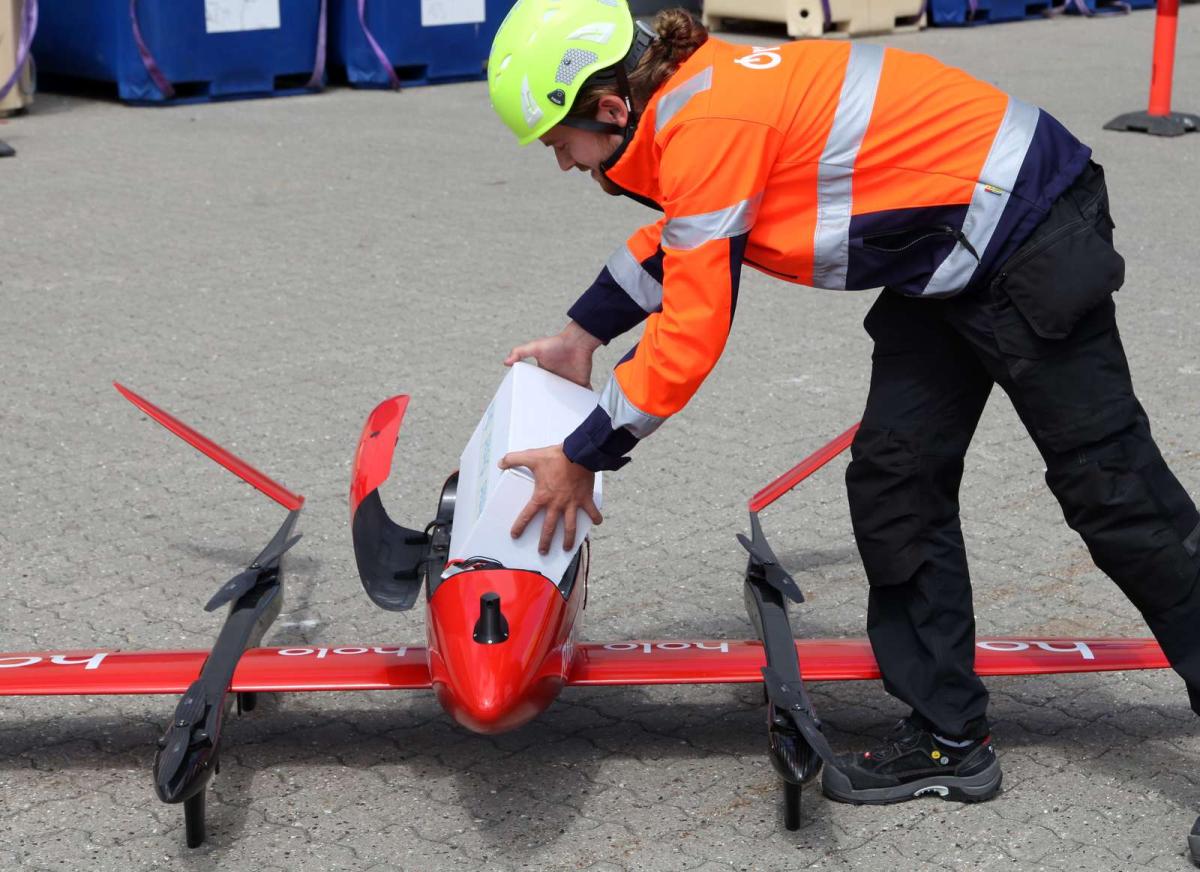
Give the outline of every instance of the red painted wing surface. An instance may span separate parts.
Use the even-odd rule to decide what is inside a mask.
[[[0,654],[0,695],[181,694],[199,674],[207,651],[162,651],[130,652],[89,650]],[[381,646],[306,646],[287,648],[260,648],[247,651],[237,667],[231,690],[291,692],[414,689],[431,687],[425,647]],[[712,640],[708,641],[636,641],[582,644],[576,648],[568,685],[623,685],[749,683],[761,682],[762,648],[757,642]],[[982,676],[1050,674],[1168,668],[1168,662],[1153,639],[1081,639],[1004,637],[978,641],[975,667]],[[798,640],[797,647],[804,677],[811,681],[878,679],[879,671],[866,639]]]
[[[172,415],[121,384],[114,382],[114,387],[135,406],[165,428],[290,511],[300,510],[304,503],[304,497],[291,491]]]

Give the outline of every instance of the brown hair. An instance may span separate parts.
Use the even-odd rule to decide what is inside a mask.
[[[708,39],[708,30],[681,7],[660,11],[653,20],[653,27],[659,38],[648,48],[636,67],[628,76],[634,102],[638,106],[644,106],[662,83]],[[618,95],[618,90],[611,76],[605,76],[598,82],[589,80],[580,90],[569,114],[573,117],[594,118],[601,98],[606,95]]]

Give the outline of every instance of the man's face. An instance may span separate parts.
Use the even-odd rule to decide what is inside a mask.
[[[552,149],[559,167],[564,171],[577,170],[588,173],[609,194],[620,194],[620,190],[600,172],[599,166],[615,152],[621,141],[621,137],[581,130],[559,124],[539,138],[545,145]]]
[[[540,137],[540,141],[553,150],[560,169],[564,171],[575,169],[589,173],[601,188],[611,195],[620,195],[622,190],[606,178],[599,168],[619,148],[622,141],[622,136],[588,131],[559,124]],[[597,120],[622,126],[628,122],[628,116],[623,101],[614,96],[603,96],[597,111]]]

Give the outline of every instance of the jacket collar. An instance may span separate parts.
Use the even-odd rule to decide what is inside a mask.
[[[631,198],[661,211],[662,194],[659,185],[659,160],[662,152],[657,142],[657,125],[658,107],[662,98],[712,63],[715,40],[711,37],[670,76],[656,90],[645,107],[634,135],[626,142],[612,166],[605,172],[605,176]]]

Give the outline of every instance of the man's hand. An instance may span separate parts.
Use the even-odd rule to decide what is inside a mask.
[[[572,320],[559,334],[534,340],[515,347],[504,361],[505,366],[510,366],[524,358],[533,357],[540,367],[585,387],[591,388],[592,355],[601,342]]]
[[[539,553],[547,554],[560,517],[564,526],[563,549],[568,552],[574,548],[577,525],[577,510],[582,509],[597,526],[603,519],[593,500],[594,473],[568,459],[561,445],[508,453],[499,461],[500,468],[526,467],[533,473],[535,482],[534,495],[518,516],[511,530],[513,538],[519,537],[539,510],[545,509],[546,515],[543,523],[539,544]]]

